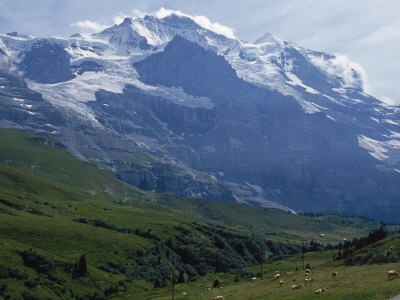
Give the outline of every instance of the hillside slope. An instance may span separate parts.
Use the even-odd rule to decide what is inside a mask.
[[[181,199],[166,195],[146,194],[115,179],[107,173],[90,164],[75,160],[57,141],[14,131],[0,130],[0,140],[4,141],[1,151],[1,160],[14,166],[0,163],[0,267],[1,295],[10,295],[13,299],[27,293],[38,297],[77,298],[96,293],[107,293],[114,296],[135,298],[151,294],[156,279],[161,286],[168,285],[173,263],[178,276],[181,272],[188,280],[197,280],[208,273],[216,271],[240,271],[243,267],[258,264],[260,248],[266,258],[290,256],[301,251],[302,242],[320,238],[324,242],[333,242],[341,240],[343,235],[350,237],[363,235],[378,224],[366,219],[334,216],[310,217],[293,215],[274,209],[266,209],[231,203],[218,203],[202,199]],[[74,265],[81,259],[85,255],[88,273],[82,277]],[[319,237],[319,232],[323,229],[326,234],[325,238]],[[29,257],[35,261],[42,262],[38,265],[30,263]],[[75,188],[73,181],[82,178]],[[240,214],[241,221],[235,221]],[[113,194],[107,192],[112,188]]]

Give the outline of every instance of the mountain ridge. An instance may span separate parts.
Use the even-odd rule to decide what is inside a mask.
[[[400,209],[396,201],[400,191],[395,185],[400,173],[400,117],[397,107],[391,107],[364,92],[363,74],[358,72],[357,66],[341,57],[309,50],[266,34],[253,44],[218,34],[202,27],[189,18],[173,14],[161,19],[149,16],[125,21],[90,37],[74,36],[69,38],[36,39],[29,37],[0,35],[0,45],[17,70],[33,70],[24,74],[28,87],[20,88],[22,95],[32,89],[42,96],[47,109],[34,108],[39,104],[23,97],[14,97],[15,89],[5,75],[2,82],[3,112],[11,108],[22,115],[18,120],[3,113],[2,127],[11,128],[21,127],[28,131],[58,137],[75,156],[101,164],[120,178],[141,188],[183,196],[202,197],[303,211],[352,213],[397,221],[396,212]],[[58,46],[61,56],[53,63],[37,64],[37,59],[45,59],[43,54],[33,55],[41,46],[48,50]],[[60,124],[44,120],[49,112],[63,114]],[[65,70],[64,77],[52,77],[53,67]],[[137,161],[137,153],[147,153],[144,161]],[[45,118],[38,122],[39,113]],[[312,207],[319,200],[320,207]]]

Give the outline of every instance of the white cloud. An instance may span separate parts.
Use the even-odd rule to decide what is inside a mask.
[[[121,24],[123,21],[125,17],[128,17],[126,16],[120,15],[113,18],[113,23],[117,25]]]
[[[132,12],[132,17],[141,18],[142,18],[146,15],[149,14],[138,9],[133,9]]]
[[[84,32],[99,32],[107,28],[107,25],[103,25],[93,21],[87,20],[83,20],[85,21],[81,21],[75,22],[70,24],[71,27],[76,27],[80,29]]]
[[[119,15],[113,18],[113,23],[119,25],[117,24],[121,24],[125,18],[129,17],[132,18],[142,18],[146,15],[148,15],[149,14],[145,12],[138,9],[133,9],[130,15],[122,13],[119,13]]]
[[[233,29],[216,22],[211,22],[207,17],[203,16],[193,16],[180,12],[182,11],[165,9],[163,6],[160,10],[154,13],[157,18],[161,19],[173,14],[180,16],[191,18],[193,20],[199,25],[216,33],[219,34],[226,36],[230,38],[236,38]]]
[[[333,76],[337,76],[342,78],[344,85],[343,87],[357,88],[361,88],[365,92],[369,94],[370,90],[367,83],[367,75],[362,66],[358,64],[353,62],[345,55],[339,54],[335,54],[333,58],[327,59],[323,56],[310,56],[311,61],[316,65],[325,71],[329,74]]]

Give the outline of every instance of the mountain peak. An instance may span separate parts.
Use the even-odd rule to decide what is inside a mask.
[[[261,44],[269,42],[267,43],[273,43],[280,42],[280,39],[276,38],[273,34],[266,32],[268,33],[266,33],[255,41],[254,44]]]
[[[126,26],[134,24],[133,23],[133,22],[132,18],[126,17],[122,23],[120,24]]]

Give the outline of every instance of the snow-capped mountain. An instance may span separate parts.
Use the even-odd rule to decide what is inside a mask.
[[[189,17],[171,14],[165,17],[126,18],[122,23],[90,36],[77,34],[67,38],[37,38],[15,34],[0,35],[0,117],[0,126],[43,134],[59,138],[73,154],[83,159],[99,163],[120,178],[141,188],[185,196],[206,197],[222,201],[237,201],[298,211],[331,212],[366,215],[396,221],[400,206],[397,200],[400,195],[400,119],[398,108],[389,106],[365,92],[363,75],[358,66],[343,57],[312,51],[268,34],[251,43],[221,35],[202,27]]]

